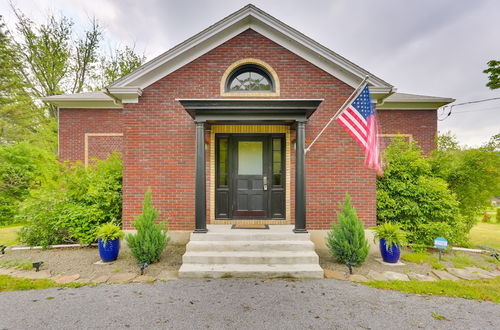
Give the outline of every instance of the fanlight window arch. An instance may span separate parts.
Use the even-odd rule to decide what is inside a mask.
[[[267,70],[257,65],[252,64],[248,64],[239,67],[230,74],[227,80],[225,91],[228,92],[241,92],[243,93],[248,92],[252,93],[259,92],[257,93],[268,92],[275,92],[274,80]]]

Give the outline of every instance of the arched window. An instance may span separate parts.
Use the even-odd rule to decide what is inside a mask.
[[[247,64],[236,68],[229,76],[225,88],[225,92],[233,93],[246,92],[254,93],[256,92],[260,93],[264,92],[275,92],[274,82],[271,75],[269,74],[267,70],[262,67],[255,64]]]

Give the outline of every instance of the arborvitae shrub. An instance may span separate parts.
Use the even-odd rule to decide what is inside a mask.
[[[332,256],[340,263],[354,265],[360,265],[366,260],[369,250],[368,242],[365,237],[364,226],[357,216],[355,208],[352,206],[349,194],[346,194],[345,202],[341,206],[341,211],[337,213],[338,223],[332,223],[332,230],[328,233],[327,240],[327,246],[329,249]]]
[[[167,235],[168,227],[166,223],[156,223],[156,220],[159,216],[159,212],[152,206],[151,190],[148,190],[145,195],[143,206],[142,214],[134,219],[136,220],[132,224],[137,231],[137,234],[129,234],[125,237],[132,254],[139,263],[144,263],[151,264],[158,261],[169,240]]]

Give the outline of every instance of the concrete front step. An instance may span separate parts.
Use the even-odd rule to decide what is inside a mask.
[[[258,264],[188,264],[184,263],[179,270],[179,277],[184,278],[220,278],[241,277],[270,278],[282,277],[303,278],[323,278],[323,271],[318,264],[276,264],[272,265]]]
[[[227,233],[214,232],[210,232],[202,234],[198,233],[192,233],[190,237],[190,241],[310,241],[310,234],[296,234],[292,232],[287,233],[273,232],[261,230],[234,230]]]
[[[275,251],[314,251],[314,244],[310,241],[303,240],[297,241],[263,241],[258,240],[254,241],[190,241],[188,247],[189,251],[243,251],[260,251],[264,252]]]
[[[222,252],[218,251],[204,251],[200,252],[196,251],[188,251],[183,257],[183,263],[190,264],[272,264],[317,264],[319,261],[318,255],[313,251],[272,251],[268,252],[256,251],[226,251]]]

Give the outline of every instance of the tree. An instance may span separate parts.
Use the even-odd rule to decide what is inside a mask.
[[[92,24],[84,33],[84,37],[75,39],[73,29],[73,22],[66,17],[57,17],[51,13],[47,16],[45,24],[37,25],[11,4],[12,9],[17,19],[17,30],[19,37],[15,42],[22,60],[20,72],[25,80],[31,82],[29,86],[32,97],[37,100],[43,97],[65,93],[77,93],[82,91],[95,70],[98,58],[97,52],[99,47],[102,31],[96,20],[92,20]],[[49,115],[53,118],[57,118],[57,108],[49,105]]]
[[[488,74],[488,80],[489,80],[486,86],[493,90],[493,89],[497,89],[500,88],[500,61],[494,60],[492,60],[487,63],[488,67],[488,68],[483,71],[483,73]]]
[[[468,231],[476,224],[476,216],[482,213],[490,205],[492,196],[496,196],[500,194],[500,157],[498,152],[500,144],[500,134],[493,136],[489,142],[478,148],[472,148],[460,147],[455,137],[448,134],[438,137],[438,148],[433,153],[430,159],[431,169],[434,174],[447,182],[451,191],[455,194],[459,204],[460,213],[465,219]]]
[[[349,194],[346,194],[344,203],[340,205],[341,211],[337,213],[338,223],[332,223],[332,230],[328,233],[327,240],[327,246],[329,249],[332,256],[338,261],[347,265],[352,273],[352,266],[360,265],[365,261],[369,251],[368,243],[365,237],[364,228],[363,224],[357,216],[355,208],[351,205],[351,198]]]
[[[135,53],[134,48],[128,47],[126,45],[124,49],[117,49],[113,52],[108,57],[104,56],[101,59],[102,75],[102,79],[101,86],[104,87],[110,84],[119,78],[129,73],[144,63],[145,59],[145,55],[139,55]]]
[[[0,15],[0,145],[12,144],[17,141],[25,140],[36,133],[45,118],[43,112],[34,105],[27,91],[29,86],[24,80],[20,73],[22,65],[19,59],[19,54],[10,39],[10,36]]]

